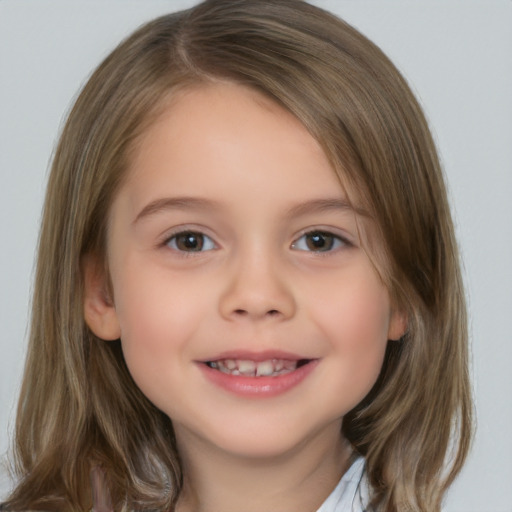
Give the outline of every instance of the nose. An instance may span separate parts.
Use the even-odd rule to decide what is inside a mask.
[[[259,251],[238,260],[230,265],[229,276],[226,285],[220,298],[219,305],[221,316],[229,320],[246,319],[255,321],[271,318],[285,320],[294,316],[296,308],[295,298],[283,268],[275,260]]]

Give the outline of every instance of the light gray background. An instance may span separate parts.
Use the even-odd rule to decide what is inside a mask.
[[[478,418],[478,432],[470,460],[446,500],[446,512],[512,512],[512,280],[512,30],[512,2],[508,0],[440,0],[436,1],[360,0],[318,0],[313,2],[344,17],[383,48],[408,78],[427,112],[444,162],[463,255],[472,326],[473,378]],[[63,117],[85,78],[117,42],[144,21],[164,13],[192,5],[195,0],[101,0],[0,0],[0,454],[7,450],[25,352],[27,316],[36,239],[48,165]],[[0,496],[6,491],[6,480],[0,486]]]

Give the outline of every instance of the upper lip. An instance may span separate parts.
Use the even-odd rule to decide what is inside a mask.
[[[269,350],[254,352],[255,351],[237,350],[230,350],[215,355],[209,358],[206,358],[199,361],[203,363],[229,359],[236,360],[247,360],[256,362],[260,362],[275,359],[294,361],[314,359],[314,358],[304,356],[281,350]]]

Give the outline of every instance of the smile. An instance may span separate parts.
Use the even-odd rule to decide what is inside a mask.
[[[311,360],[305,359],[296,360],[278,359],[274,359],[276,358],[262,361],[256,361],[245,359],[223,359],[205,362],[210,368],[215,369],[225,374],[229,374],[235,376],[258,377],[275,377],[287,374],[308,363]]]
[[[218,388],[241,397],[252,398],[259,398],[274,397],[289,391],[298,386],[312,373],[320,361],[319,359],[309,359],[293,356],[287,354],[271,353],[253,355],[249,354],[237,354],[231,353],[209,360],[198,362],[202,373],[209,382]]]

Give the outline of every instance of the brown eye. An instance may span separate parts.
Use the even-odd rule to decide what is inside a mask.
[[[301,236],[297,241],[292,244],[292,248],[296,250],[315,252],[327,252],[340,247],[347,243],[339,237],[331,233],[322,231],[312,231]]]
[[[182,252],[200,252],[213,249],[215,246],[210,237],[198,232],[188,231],[186,232],[178,233],[169,239],[166,244],[172,249]]]
[[[331,250],[334,244],[334,236],[330,234],[326,233],[319,232],[316,232],[306,235],[306,244],[308,248],[313,251],[326,251]]]

